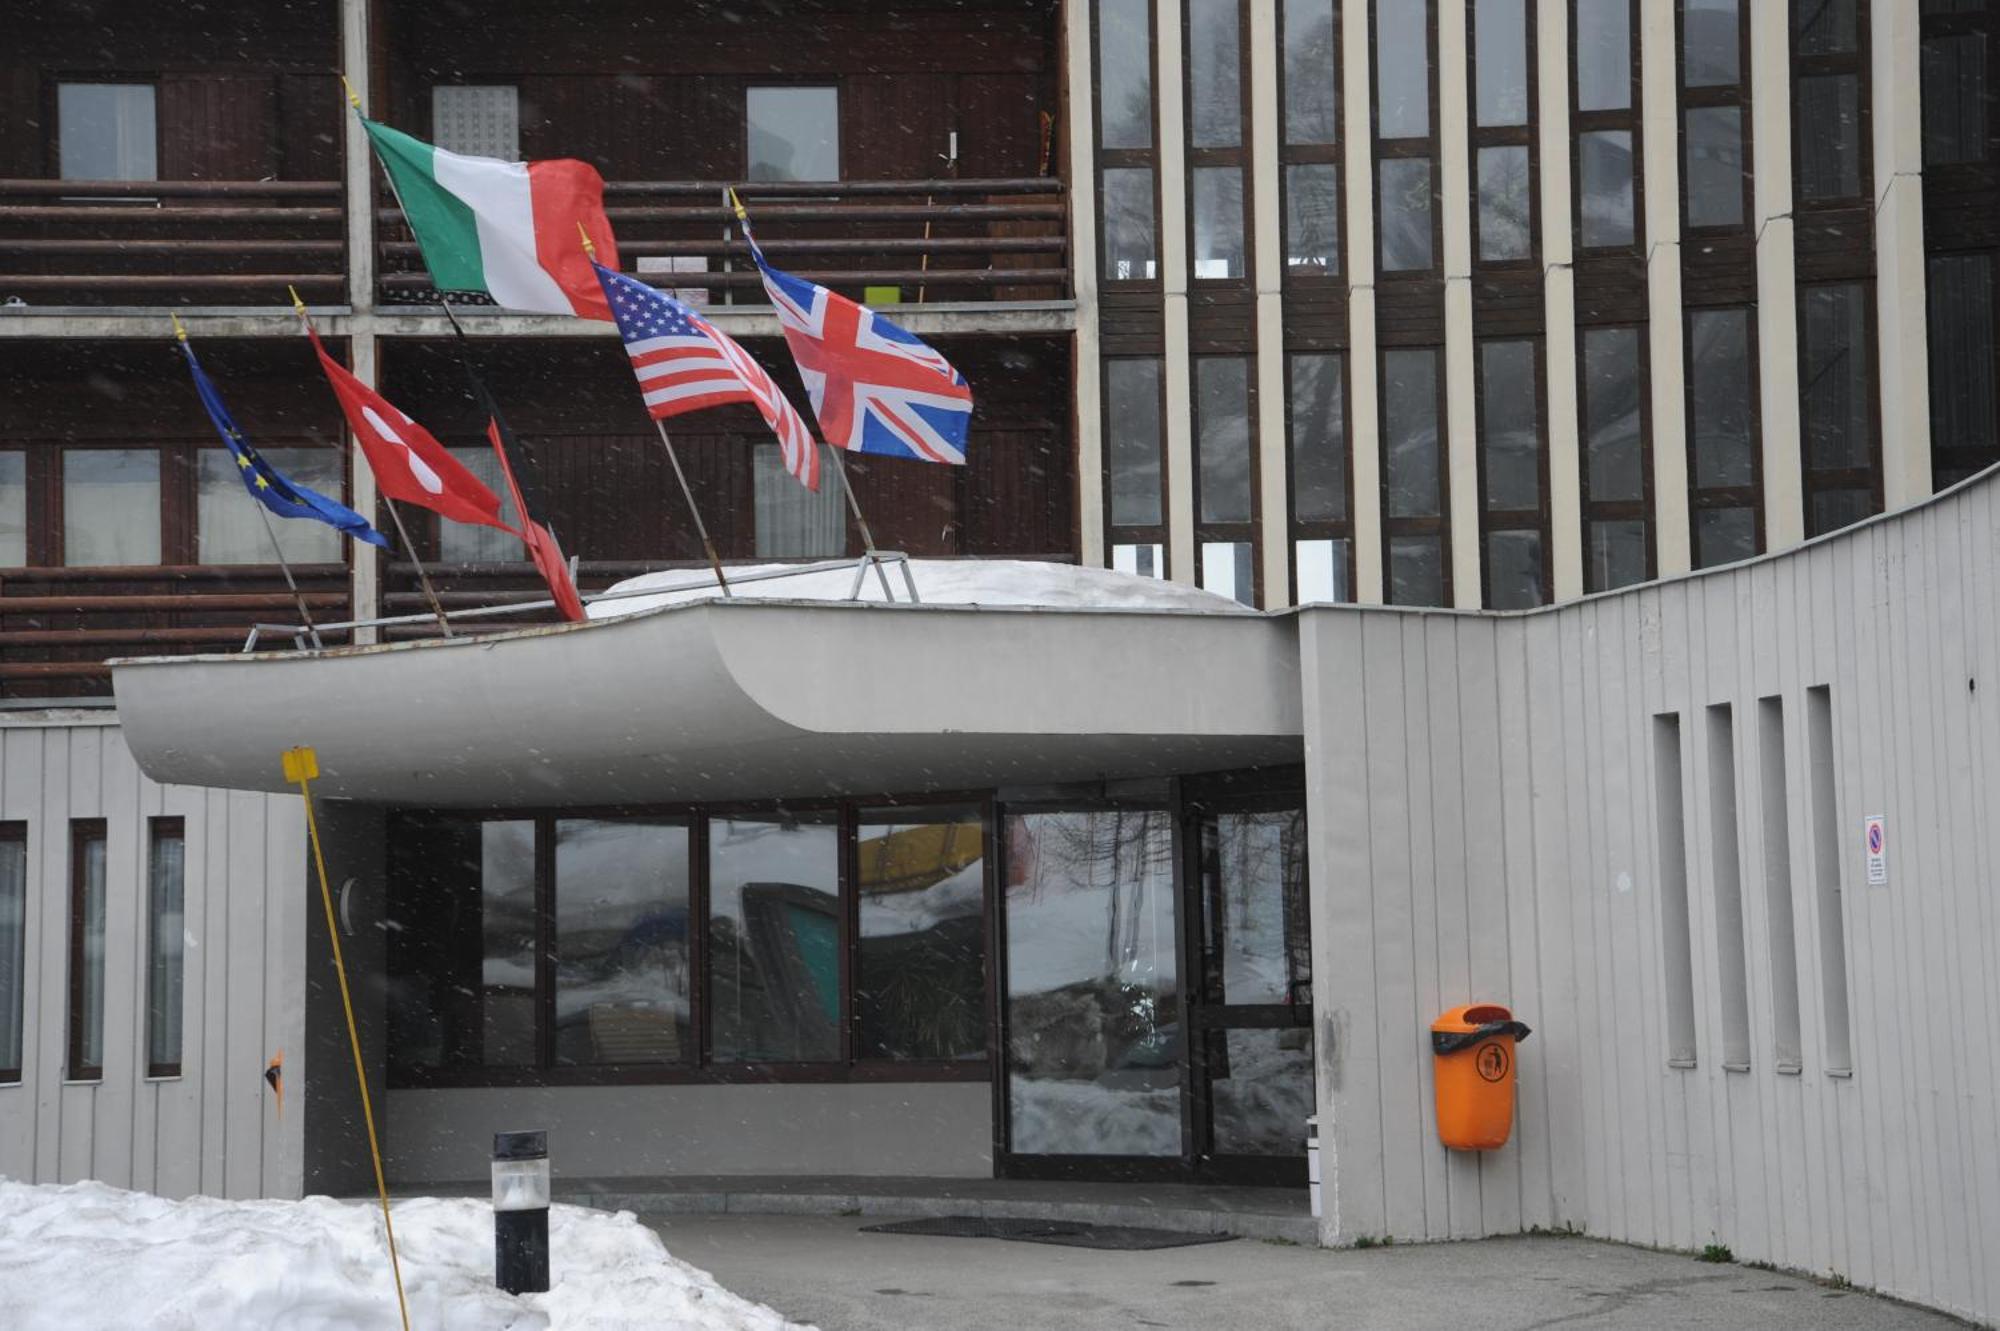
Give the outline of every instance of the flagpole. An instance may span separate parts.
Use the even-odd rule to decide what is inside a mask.
[[[689,484],[663,421],[655,417],[655,424],[688,506],[701,542],[725,598],[733,598],[733,593],[724,572],[719,555],[700,514]]]
[[[839,448],[827,442],[826,447],[832,458],[851,512],[857,523],[864,545],[865,557],[873,568],[887,600],[893,602],[895,598],[881,564],[870,529],[859,505]]]

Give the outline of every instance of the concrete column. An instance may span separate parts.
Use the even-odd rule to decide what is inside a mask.
[[[1536,6],[1537,24],[1539,142],[1538,151],[1541,182],[1541,240],[1545,266],[1545,360],[1553,597],[1559,601],[1577,597],[1583,592],[1581,481],[1573,261],[1567,7],[1561,0],[1544,0]]]
[[[1103,484],[1102,382],[1096,196],[1094,102],[1091,93],[1096,81],[1090,34],[1091,9],[1088,0],[1068,0],[1064,8],[1068,117],[1067,147],[1071,230],[1071,262],[1076,310],[1073,401],[1077,479],[1075,495],[1080,559],[1085,566],[1102,567],[1108,565]]]
[[[344,174],[348,251],[348,303],[353,311],[350,338],[353,371],[366,383],[375,384],[377,372],[375,335],[372,329],[376,276],[372,195],[374,156],[359,118],[350,111],[343,115]],[[369,86],[370,0],[340,0],[341,66],[346,79],[365,98]],[[355,617],[366,618],[377,610],[380,585],[380,549],[366,542],[349,541],[352,557],[350,587]],[[348,446],[352,507],[371,520],[378,500],[374,476],[351,435]],[[371,643],[377,638],[373,629],[357,630],[356,643]]]
[[[379,612],[381,549],[364,541],[348,541],[352,553],[351,590],[355,618],[367,618]],[[352,505],[356,511],[373,521],[378,498],[375,477],[351,432],[342,430],[348,441]],[[376,385],[379,374],[377,334],[358,325],[350,337],[352,370],[365,384]],[[364,645],[378,640],[375,628],[357,629],[354,642]],[[399,537],[392,531],[386,534],[395,542]]]
[[[1650,334],[1649,345],[1656,563],[1659,577],[1686,572],[1691,566],[1685,378],[1683,362],[1678,107],[1678,67],[1674,0],[1642,0],[1640,16],[1643,164]]]
[[[1251,0],[1248,33],[1251,83],[1249,134],[1257,340],[1256,373],[1259,471],[1258,534],[1261,545],[1262,604],[1267,608],[1291,605],[1287,490],[1288,456],[1286,425],[1288,378],[1283,336],[1281,287],[1284,270],[1284,237],[1279,185],[1279,148],[1282,109],[1279,102],[1279,37],[1276,0]]]
[[[1445,416],[1453,603],[1460,608],[1478,608],[1482,602],[1480,511],[1476,398],[1471,279],[1472,246],[1467,7],[1463,4],[1445,0],[1437,8],[1440,168],[1445,299]]]
[[[1349,391],[1352,545],[1356,598],[1362,604],[1381,604],[1384,599],[1383,543],[1375,297],[1376,245],[1373,214],[1372,77],[1368,5],[1358,0],[1341,6],[1345,209],[1350,303]]]
[[[1187,209],[1188,171],[1186,139],[1181,0],[1158,0],[1156,15],[1158,63],[1155,78],[1159,125],[1160,255],[1164,304],[1164,435],[1169,534],[1168,575],[1174,581],[1197,584],[1193,473],[1194,461],[1188,292],[1189,278]]]
[[[1797,295],[1792,204],[1791,86],[1789,17],[1785,5],[1750,5],[1752,105],[1751,125],[1754,148],[1753,210],[1756,228],[1757,306],[1765,548],[1778,551],[1801,542],[1805,534],[1798,376]]]
[[[1914,3],[1871,4],[1871,82],[1875,196],[1876,281],[1884,502],[1892,511],[1932,494],[1930,425],[1928,407],[1926,272],[1923,226],[1919,16]]]

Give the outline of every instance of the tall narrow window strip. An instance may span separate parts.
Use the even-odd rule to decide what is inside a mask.
[[[1871,514],[1875,508],[1876,409],[1874,399],[1875,363],[1869,283],[1843,282],[1801,287],[1800,390],[1806,488],[1809,496],[1808,535],[1820,535]]]
[[[1580,383],[1584,452],[1583,496],[1587,591],[1603,591],[1639,582],[1651,575],[1651,541],[1645,436],[1645,375],[1642,361],[1643,335],[1636,327],[1607,327],[1583,329]]]
[[[1853,1069],[1846,953],[1841,848],[1845,841],[1839,824],[1835,782],[1834,737],[1829,686],[1820,685],[1807,690],[1807,713],[1815,883],[1814,896],[1818,923],[1825,1059],[1828,1072],[1845,1073]]]
[[[66,1079],[74,1081],[94,1081],[102,1078],[105,986],[105,948],[107,897],[107,836],[103,820],[78,820],[71,824],[71,881]]]
[[[1188,0],[1189,41],[1188,46],[1190,125],[1189,144],[1195,149],[1240,147],[1242,140],[1241,53],[1238,0]]]
[[[1200,496],[1198,510],[1203,523],[1247,523],[1252,521],[1252,476],[1248,390],[1248,362],[1238,357],[1203,357],[1195,361],[1198,471]]]
[[[1779,1073],[1798,1073],[1802,1068],[1802,1055],[1790,827],[1789,791],[1783,699],[1777,695],[1759,699],[1760,803],[1763,827],[1763,864],[1771,975],[1774,1058]]]
[[[1437,517],[1441,512],[1437,355],[1434,349],[1391,349],[1383,353],[1384,381],[1385,513],[1392,518]]]
[[[1926,167],[1983,163],[1989,154],[1988,34],[1982,31],[1925,36],[1921,46],[1921,63],[1923,160]]]
[[[1153,147],[1151,0],[1102,0],[1096,7],[1098,20],[1099,102],[1099,146],[1108,149],[1143,149]]]
[[[23,1068],[27,901],[26,886],[27,848],[25,823],[0,823],[0,1082],[19,1082]]]
[[[1336,8],[1333,0],[1283,0],[1284,44],[1284,135],[1287,145],[1331,146],[1337,140],[1337,70],[1335,66]]]
[[[183,1039],[185,919],[185,844],[183,822],[178,818],[153,818],[149,824],[148,899],[147,1048],[149,1077],[180,1076]]]
[[[2000,460],[2000,384],[1996,384],[1995,265],[1992,252],[1932,255],[1927,262],[1926,298],[1934,486],[1943,489]]]
[[[1377,136],[1384,140],[1426,138],[1431,132],[1429,35],[1431,0],[1376,0],[1376,88]]]
[[[1348,518],[1348,469],[1344,377],[1341,357],[1336,353],[1296,353],[1290,357],[1290,442],[1294,520],[1306,522],[1342,522]]]
[[[1583,112],[1629,109],[1632,105],[1632,0],[1574,0],[1574,36],[1577,77],[1577,109]]]
[[[1750,557],[1758,552],[1759,470],[1756,416],[1754,324],[1748,308],[1688,311],[1688,407],[1691,497],[1695,512],[1695,566],[1712,567]]]
[[[1475,70],[1475,123],[1478,127],[1525,126],[1528,122],[1530,68],[1526,0],[1476,0],[1474,15]]]
[[[1160,364],[1157,359],[1119,358],[1106,361],[1108,456],[1110,471],[1110,521],[1115,526],[1157,526],[1162,520]]]
[[[1741,864],[1733,712],[1729,704],[1715,704],[1706,709],[1708,752],[1707,772],[1710,801],[1709,833],[1713,898],[1715,907],[1719,997],[1723,1037],[1722,1060],[1725,1070],[1748,1071],[1752,1062]]]
[[[1653,737],[1659,893],[1660,931],[1667,1011],[1667,1061],[1673,1066],[1694,1067],[1697,1057],[1696,1026],[1682,770],[1681,720],[1677,712],[1654,716]]]

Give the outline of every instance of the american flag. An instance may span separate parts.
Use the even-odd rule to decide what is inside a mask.
[[[846,450],[963,465],[973,401],[971,390],[962,375],[934,349],[865,306],[769,265],[748,232],[748,219],[738,207],[747,237],[826,441]]]
[[[744,402],[753,403],[777,437],[786,469],[809,489],[818,489],[819,456],[809,428],[768,375],[741,346],[680,302],[647,285],[594,264],[650,413],[656,420],[715,406]]]

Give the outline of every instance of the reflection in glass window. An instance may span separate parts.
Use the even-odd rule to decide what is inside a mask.
[[[1531,191],[1529,148],[1523,145],[1484,147],[1477,149],[1479,258],[1486,263],[1525,259],[1533,255],[1530,225]]]
[[[92,449],[66,449],[62,455],[63,561],[68,566],[114,566],[159,564],[161,557],[161,506],[160,455],[153,449]]]
[[[26,843],[23,824],[6,824],[0,837],[0,1080],[18,1081],[23,1064],[26,934]]]
[[[1741,82],[1741,31],[1739,15],[1740,0],[1682,0],[1683,80],[1686,87],[1725,87]]]
[[[1196,167],[1192,172],[1193,236],[1193,276],[1198,279],[1231,279],[1245,276],[1243,181],[1240,167]]]
[[[1342,539],[1303,539],[1295,542],[1295,602],[1302,605],[1318,602],[1345,602],[1349,600],[1351,552],[1351,541]]]
[[[68,1023],[68,1056],[64,1076],[69,1080],[99,1079],[103,1071],[106,961],[107,851],[106,831],[103,822],[73,823],[71,874],[75,896],[71,916],[70,964],[76,968],[70,983]]]
[[[1376,86],[1377,136],[1382,139],[1424,138],[1430,134],[1430,57],[1428,41],[1429,5],[1426,0],[1375,0]]]
[[[1441,509],[1437,374],[1437,351],[1433,348],[1387,349],[1383,352],[1384,483],[1386,512],[1391,518],[1439,516]]]
[[[1816,536],[1844,528],[1871,516],[1875,511],[1872,491],[1867,489],[1847,488],[1813,491],[1809,514],[1809,536]]]
[[[1800,294],[1803,305],[1800,378],[1806,465],[1811,471],[1867,468],[1872,456],[1871,352],[1868,335],[1868,287],[1858,282],[1805,287]]]
[[[1736,107],[1696,107],[1685,112],[1685,152],[1687,224],[1691,227],[1735,226],[1744,222],[1744,182],[1741,110]]]
[[[755,444],[751,451],[753,512],[756,555],[765,558],[802,558],[839,555],[846,549],[846,514],[839,485],[822,484],[817,491],[805,489],[786,469],[779,444]]]
[[[1601,520],[1589,522],[1587,545],[1588,578],[1587,587],[1590,592],[1607,591],[1645,581],[1647,568],[1647,526],[1642,520]]]
[[[238,465],[230,451],[220,447],[199,449],[197,465],[197,562],[205,564],[273,564],[277,559],[259,504],[246,493]],[[343,458],[338,450],[320,447],[260,449],[263,459],[295,484],[338,500],[343,494]],[[271,519],[284,559],[291,563],[336,563],[342,560],[340,532],[316,521]]]
[[[1750,313],[1745,309],[1689,311],[1689,365],[1690,443],[1694,484],[1698,488],[1740,487],[1755,483],[1754,406],[1751,385]]]
[[[1342,359],[1338,353],[1299,353],[1289,357],[1291,479],[1295,521],[1340,521],[1347,517],[1347,456]]]
[[[1576,93],[1579,112],[1626,109],[1632,105],[1631,28],[1631,0],[1574,0]]]
[[[555,823],[555,1061],[560,1064],[649,1064],[685,1062],[691,1059],[689,911],[689,830],[683,824],[638,820],[563,819]]]
[[[17,567],[27,565],[27,506],[26,453],[19,450],[0,451],[0,567]]]
[[[1195,149],[1238,147],[1241,143],[1240,43],[1237,0],[1188,0],[1189,49],[1190,144]]]
[[[1639,330],[1631,328],[1592,328],[1584,331],[1584,425],[1587,466],[1587,499],[1596,502],[1641,502],[1645,496],[1642,455],[1641,412],[1643,408]]]
[[[149,819],[148,901],[147,906],[147,1060],[149,1077],[179,1075],[182,1058],[184,993],[185,903],[185,849],[183,823],[177,818]]]
[[[1339,272],[1339,227],[1338,194],[1339,168],[1332,164],[1295,164],[1284,167],[1286,216],[1285,233],[1288,272],[1294,276],[1321,276]]]
[[[1757,554],[1756,511],[1746,507],[1697,509],[1694,514],[1696,568],[1708,568],[1749,558]]]
[[[1538,512],[1541,507],[1541,458],[1535,344],[1529,340],[1483,341],[1479,347],[1479,436],[1483,453],[1486,509],[1491,512]]]
[[[2000,450],[2000,422],[1996,414],[1993,256],[1987,253],[1930,256],[1926,296],[1932,439],[1937,462],[1933,483],[1940,488],[1962,478],[1954,469],[1969,467]],[[1941,455],[1958,451],[1962,456],[1948,463]]]
[[[1106,149],[1144,149],[1153,145],[1152,121],[1150,0],[1100,0],[1098,6],[1099,41],[1100,145]]]
[[[1625,246],[1634,243],[1634,167],[1631,132],[1625,130],[1584,132],[1578,136],[1578,158],[1580,173],[1581,244],[1585,247]]]
[[[1015,1154],[1067,1154],[1177,1157],[1181,1154],[1179,983],[1175,937],[1173,827],[1166,810],[1115,809],[1011,815],[1006,821],[1007,853],[1006,911],[1009,1147]]]
[[[1111,524],[1153,526],[1161,522],[1161,436],[1160,365],[1157,359],[1118,358],[1106,361],[1108,455],[1110,467]]]
[[[755,181],[834,181],[840,178],[838,89],[833,87],[772,86],[746,89],[746,110],[748,127],[749,179]]]
[[[1292,1125],[1314,1110],[1313,1055],[1310,1026],[1268,1029],[1226,1029],[1205,1031],[1207,1050],[1204,1065],[1211,1107],[1211,1148],[1216,1155],[1296,1156],[1299,1150],[1298,1132]]]
[[[66,180],[157,180],[156,90],[152,84],[87,83],[61,83],[57,91],[59,175]]]
[[[1397,605],[1438,606],[1444,603],[1443,580],[1443,555],[1441,538],[1435,535],[1400,535],[1391,537],[1389,543],[1389,603]]]
[[[1335,143],[1337,120],[1337,71],[1334,64],[1334,0],[1282,0],[1284,32],[1285,143],[1296,145],[1329,145]]]
[[[1921,73],[1923,157],[1925,166],[1973,163],[1986,160],[1988,139],[1987,36],[1982,32],[1926,36],[1921,45]]]
[[[1233,599],[1247,606],[1255,606],[1253,547],[1250,542],[1206,541],[1200,545],[1200,584],[1204,590]]]
[[[1475,123],[1479,128],[1527,125],[1529,74],[1525,0],[1475,0]]]
[[[982,1059],[986,1053],[984,888],[985,884],[984,822],[977,808],[861,810],[858,821],[856,855],[859,919],[854,996],[857,1059]]]
[[[1157,277],[1155,243],[1153,171],[1149,168],[1123,167],[1102,170],[1106,276],[1110,280],[1149,280]]]
[[[1424,159],[1384,159],[1378,165],[1380,182],[1379,203],[1381,233],[1381,267],[1386,272],[1427,270],[1433,266],[1431,161]]]
[[[1540,530],[1494,530],[1487,534],[1485,575],[1488,589],[1487,608],[1498,610],[1528,609],[1544,604],[1542,537]]]
[[[1248,365],[1242,358],[1204,357],[1195,360],[1197,449],[1200,497],[1199,512],[1202,522],[1248,522],[1252,519],[1250,435],[1248,413]]]
[[[833,813],[814,813],[792,818],[712,819],[709,825],[709,1015],[713,1056],[717,1062],[785,1062],[834,1060],[840,1056],[839,829]]]
[[[495,528],[440,519],[438,523],[438,556],[441,562],[507,562],[525,559],[526,555],[520,538]],[[447,452],[470,471],[501,499],[500,517],[514,527],[520,525],[512,498],[502,476],[497,456],[490,446],[448,447]]]
[[[1862,132],[1858,76],[1851,73],[1802,76],[1797,80],[1797,180],[1801,199],[1809,201],[1852,198],[1861,194]]]
[[[1115,571],[1146,577],[1166,578],[1166,570],[1163,543],[1123,543],[1112,546],[1112,566]]]

